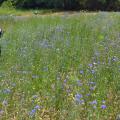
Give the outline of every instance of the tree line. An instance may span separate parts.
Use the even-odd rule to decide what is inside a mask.
[[[8,4],[12,4],[14,7],[19,8],[46,8],[66,10],[116,10],[114,11],[120,10],[120,0],[0,0],[0,3],[1,5],[6,2]]]

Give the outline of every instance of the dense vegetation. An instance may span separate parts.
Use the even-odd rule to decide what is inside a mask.
[[[19,16],[0,16],[0,25],[5,31],[4,35],[0,38],[0,42],[2,53],[0,59],[0,120],[73,120],[115,120],[119,114],[120,106],[120,58],[120,17],[119,13],[106,13],[101,12],[94,14],[83,13],[71,15],[66,14],[62,16],[35,16],[31,17]]]
[[[13,5],[18,8],[53,8],[57,9],[72,10],[86,9],[89,10],[120,10],[120,0],[1,0],[0,3],[2,4],[4,2],[9,4],[11,1],[12,5]]]

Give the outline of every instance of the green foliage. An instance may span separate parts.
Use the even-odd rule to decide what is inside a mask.
[[[4,1],[1,6],[3,8],[10,9],[14,9],[14,5],[12,0],[6,0],[8,1]]]
[[[120,10],[120,0],[2,0],[0,3],[4,2],[4,7],[11,7],[11,4],[16,6],[18,8],[49,8],[64,9],[82,9],[95,10],[99,9],[104,10]]]

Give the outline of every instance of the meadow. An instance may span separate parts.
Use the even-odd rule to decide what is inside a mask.
[[[1,51],[2,51],[0,58],[0,120],[115,120],[120,114],[120,13],[110,13],[106,12],[90,13],[79,12],[71,15],[66,13],[62,15],[34,16],[29,16],[0,15],[0,27],[4,28],[4,33],[0,40]]]

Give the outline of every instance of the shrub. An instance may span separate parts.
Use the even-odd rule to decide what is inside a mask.
[[[1,6],[3,8],[10,9],[14,9],[14,5],[12,0],[6,0],[8,1],[4,1]]]

